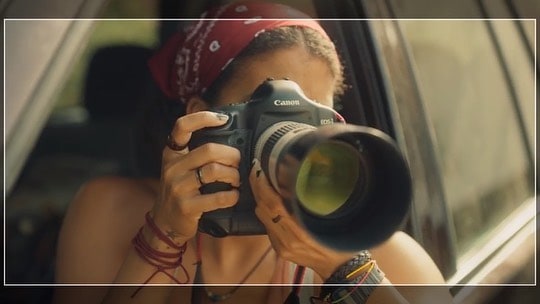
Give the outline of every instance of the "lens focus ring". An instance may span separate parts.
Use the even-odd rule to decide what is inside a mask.
[[[261,157],[261,162],[267,162],[271,154],[272,150],[280,139],[287,133],[300,127],[300,123],[291,122],[286,123],[281,126],[276,130],[272,132],[271,136],[266,141],[264,144]]]
[[[282,150],[292,138],[296,137],[297,133],[303,133],[303,131],[312,131],[315,127],[310,125],[291,121],[282,121],[271,126],[263,132],[257,141],[254,154],[260,161],[263,168],[268,174],[270,181],[275,188],[279,190],[277,186],[276,172],[277,160]]]

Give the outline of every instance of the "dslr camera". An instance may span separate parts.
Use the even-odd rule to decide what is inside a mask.
[[[343,119],[336,111],[313,101],[306,97],[298,84],[289,80],[273,80],[269,79],[256,88],[248,102],[217,107],[213,111],[227,114],[230,118],[224,126],[207,128],[194,132],[190,144],[191,149],[210,142],[236,147],[242,153],[239,169],[241,183],[239,200],[236,206],[204,213],[199,223],[199,231],[216,236],[265,234],[265,229],[254,213],[256,204],[248,180],[253,158],[259,159],[263,171],[271,184],[283,199],[286,208],[310,234],[324,244],[342,250],[358,250],[368,248],[385,240],[399,228],[408,212],[411,196],[411,179],[407,163],[393,140],[380,130],[369,127],[345,124]],[[204,184],[200,189],[201,193],[212,193],[231,189],[231,185],[221,182]]]

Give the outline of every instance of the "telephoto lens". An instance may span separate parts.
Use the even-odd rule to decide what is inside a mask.
[[[316,127],[296,122],[282,121],[268,128],[259,138],[255,147],[255,156],[261,160],[261,164],[272,185],[284,199],[287,208],[314,237],[326,245],[343,250],[357,250],[369,248],[385,240],[400,227],[409,208],[411,192],[411,180],[407,165],[400,152],[389,136],[377,129],[361,126],[338,124]]]

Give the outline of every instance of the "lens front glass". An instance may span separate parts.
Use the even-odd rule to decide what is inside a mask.
[[[360,153],[352,146],[344,142],[334,140],[330,140],[319,144],[312,148],[302,163],[298,172],[295,189],[297,197],[302,207],[313,214],[320,216],[326,216],[336,211],[345,204],[357,185],[360,172]]]

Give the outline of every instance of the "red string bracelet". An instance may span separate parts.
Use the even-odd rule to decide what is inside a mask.
[[[187,247],[187,242],[180,246],[176,245],[159,230],[147,212],[146,218],[147,224],[160,240],[166,241],[167,244],[175,249],[180,250],[177,252],[164,252],[154,249],[146,240],[143,234],[143,227],[140,228],[136,236],[133,238],[132,243],[136,251],[141,258],[151,265],[156,267],[156,271],[149,276],[141,286],[137,288],[131,296],[132,299],[157,273],[162,272],[178,284],[184,284],[189,282],[190,280],[189,274],[186,269],[182,264],[182,259]],[[179,281],[176,277],[168,273],[167,270],[179,268],[180,266],[185,275],[186,279],[184,282]]]
[[[145,216],[146,222],[148,226],[152,231],[160,240],[164,242],[172,248],[178,250],[182,250],[182,247],[186,245],[178,245],[172,241],[169,237],[164,234],[161,230],[155,223],[150,215],[150,212],[147,212]]]

